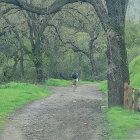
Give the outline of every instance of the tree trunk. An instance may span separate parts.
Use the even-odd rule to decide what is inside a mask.
[[[123,94],[124,90],[123,81],[122,64],[120,49],[120,39],[117,37],[116,32],[112,31],[111,30],[109,34],[108,32],[108,38],[107,36],[108,42],[108,46],[106,54],[107,54],[108,62],[108,70],[107,74],[108,82],[108,103],[109,107],[114,106],[123,106]]]
[[[125,10],[126,7],[125,2],[122,2],[122,3],[118,0],[113,0],[107,3],[108,10],[108,14],[111,20],[111,24],[110,29],[107,30],[108,47],[107,49],[108,67],[108,75],[107,73],[108,81],[108,103],[109,107],[114,106],[123,106],[124,102],[124,82],[129,82],[129,72],[128,67],[127,54],[125,44]]]
[[[23,55],[23,51],[21,50],[20,63],[21,71],[21,75],[24,76],[24,62]]]
[[[94,59],[92,58],[90,59],[91,69],[91,77],[94,79],[92,80],[97,80],[96,77],[96,73],[97,75],[96,70],[96,68]]]
[[[80,77],[82,73],[82,54],[79,53],[78,55],[79,63],[79,71],[78,76]]]
[[[108,81],[108,103],[109,107],[114,106],[123,106],[124,102],[124,83],[127,82],[129,83],[129,73],[127,59],[127,55],[125,46],[124,39],[122,39],[122,34],[119,35],[115,32],[111,32],[115,35],[111,36],[108,36],[108,47],[107,51],[108,65],[108,75],[107,73]]]
[[[123,80],[125,82],[129,82],[129,73],[128,68],[127,53],[125,45],[125,20],[126,10],[128,2],[128,0],[123,0],[125,1],[120,2],[120,0],[111,0],[113,1],[108,1],[107,4],[108,10],[108,14],[111,20],[111,23],[112,29],[116,35],[116,38],[118,38],[118,45],[120,49],[121,58],[122,62],[122,66]]]
[[[42,67],[42,62],[38,61],[37,61],[33,64],[35,64],[36,74],[37,81],[38,83],[42,83],[44,80],[43,72]]]
[[[108,81],[108,101],[109,99],[108,103],[109,107],[114,106],[123,106],[124,88],[124,81],[127,82],[129,82],[129,73],[128,68],[127,55],[125,45],[125,37],[124,33],[125,25],[125,20],[126,10],[128,2],[128,0],[105,0],[107,8],[106,10],[101,0],[88,0],[93,6],[99,18],[103,28],[105,31],[107,35],[108,43],[107,53],[108,63],[108,75],[107,73]]]
[[[95,48],[94,43],[94,39],[91,38],[89,45],[89,58],[91,66],[91,75],[94,80],[96,80],[97,71],[96,70],[96,66],[94,58],[94,46]]]
[[[33,59],[32,59],[34,63],[36,71],[37,76],[36,74],[36,76],[38,84],[39,83],[43,82],[45,80],[43,80],[44,78],[43,73],[43,68],[42,70],[43,67],[41,53],[40,44],[40,40],[38,39],[39,40],[36,39],[35,45],[32,47],[35,49],[32,49],[32,55]]]

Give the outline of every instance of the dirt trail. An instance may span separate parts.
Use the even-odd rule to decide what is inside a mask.
[[[99,84],[85,84],[83,85],[79,85],[75,92],[72,91],[72,87],[49,87],[54,93],[49,97],[45,99],[38,100],[31,103],[18,110],[14,113],[8,117],[8,121],[4,129],[0,134],[0,140],[97,140],[108,139],[105,123],[104,117],[105,113],[101,110],[101,106],[104,105],[104,96],[101,91],[98,91],[97,88]]]
[[[130,136],[130,139],[135,140],[140,140],[140,127],[135,130],[133,131],[132,132]]]

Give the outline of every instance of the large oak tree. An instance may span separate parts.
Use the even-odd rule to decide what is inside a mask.
[[[127,55],[125,45],[125,18],[128,1],[129,0],[103,0],[105,1],[99,0],[56,0],[52,5],[48,6],[46,6],[47,8],[36,7],[26,2],[19,0],[0,0],[0,3],[4,2],[5,3],[9,4],[13,4],[20,7],[22,9],[39,14],[43,15],[47,14],[56,13],[61,10],[61,8],[67,4],[71,3],[80,2],[86,2],[91,4],[94,8],[99,18],[103,28],[105,31],[107,36],[108,44],[107,52],[106,52],[108,60],[108,79],[109,99],[109,107],[119,105],[119,106],[123,106],[123,100],[124,82],[129,82],[129,73],[128,68]]]

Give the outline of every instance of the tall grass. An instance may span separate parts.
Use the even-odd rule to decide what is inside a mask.
[[[12,112],[16,109],[22,106],[23,105],[28,103],[32,101],[37,99],[44,98],[51,94],[51,92],[50,91],[43,88],[40,88],[36,86],[31,84],[21,83],[15,83],[13,82],[8,84],[2,85],[0,87],[0,129],[2,128],[2,124],[4,121],[4,117],[8,114]]]

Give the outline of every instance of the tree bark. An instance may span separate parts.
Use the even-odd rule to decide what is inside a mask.
[[[38,83],[40,83],[44,81],[43,68],[42,59],[41,54],[42,56],[40,48],[40,41],[35,40],[37,41],[35,42],[34,46],[31,46],[35,49],[32,49],[32,53],[31,54],[32,56],[31,57],[35,67],[36,71],[36,78]]]
[[[107,53],[108,65],[107,77],[108,79],[108,105],[109,107],[114,106],[123,106],[123,97],[124,89],[123,80],[122,65],[120,49],[119,50],[120,41],[118,37],[116,36],[116,32],[112,31],[110,31],[110,36],[109,34],[107,38],[108,40],[108,45],[106,55]]]
[[[124,83],[127,82],[129,83],[129,74],[127,58],[127,54],[125,44],[125,12],[124,10],[126,5],[124,4],[126,3],[121,3],[120,0],[113,0],[108,2],[107,4],[108,10],[108,14],[111,20],[111,30],[110,28],[107,32],[108,46],[107,52],[108,64],[108,92],[108,99],[109,107],[114,106],[123,106],[124,102],[123,103],[124,95]]]
[[[37,77],[36,75],[37,81],[37,83],[42,83],[44,80],[43,72],[42,67],[42,62],[38,61],[37,60],[34,64],[35,66]]]
[[[21,72],[22,78],[24,75],[24,62],[23,55],[23,51],[21,50],[20,62]]]
[[[41,36],[42,36],[44,31],[47,26],[47,22],[49,22],[44,20],[47,18],[44,19],[43,18],[43,23],[40,25],[37,24],[33,22],[29,19],[34,19],[32,20],[37,21],[38,19],[34,13],[31,13],[27,12],[28,16],[27,18],[26,16],[27,20],[27,21],[30,33],[30,42],[32,47],[32,51],[30,55],[30,57],[34,64],[36,72],[36,78],[38,83],[40,83],[44,81],[43,66],[42,61],[42,57],[41,42]]]
[[[89,57],[88,57],[90,61],[91,67],[91,75],[94,80],[96,80],[97,71],[96,70],[96,66],[94,58],[94,46],[95,48],[94,43],[94,39],[91,38],[89,45]]]

